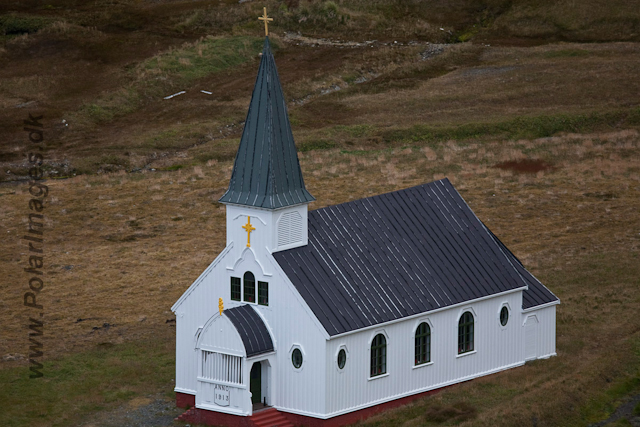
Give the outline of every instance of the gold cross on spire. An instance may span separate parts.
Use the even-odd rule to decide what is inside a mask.
[[[251,225],[250,220],[250,216],[248,216],[248,223],[241,227],[246,230],[248,235],[247,238],[248,238],[247,243],[247,247],[250,247],[250,233],[256,229]]]
[[[274,21],[273,20],[273,18],[269,18],[267,15],[266,7],[264,7],[263,10],[263,16],[261,16],[257,19],[264,21],[265,29],[265,36],[268,36],[268,22]]]

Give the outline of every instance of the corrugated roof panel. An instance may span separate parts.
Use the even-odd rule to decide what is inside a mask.
[[[262,319],[251,305],[246,304],[240,306],[228,309],[223,312],[231,321],[240,335],[244,345],[247,357],[269,352],[274,350],[273,343],[269,332]]]
[[[309,244],[305,246],[274,253],[275,258],[331,336],[510,290],[532,285],[529,279],[502,248],[471,210],[449,181],[444,180],[309,212]],[[535,289],[547,289],[536,280]]]

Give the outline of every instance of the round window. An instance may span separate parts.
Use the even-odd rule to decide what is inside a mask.
[[[507,307],[505,306],[503,306],[500,312],[500,322],[502,326],[506,326],[507,322],[508,322],[509,312]]]
[[[298,369],[301,367],[303,360],[302,352],[299,348],[295,348],[292,353],[292,362],[295,368]]]
[[[341,369],[343,369],[346,363],[346,352],[344,349],[340,349],[337,360],[338,366]]]

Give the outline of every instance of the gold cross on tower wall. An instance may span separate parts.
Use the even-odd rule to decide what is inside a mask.
[[[241,227],[246,230],[247,234],[247,247],[250,247],[250,233],[255,230],[256,230],[255,227],[252,226],[250,222],[250,216],[248,216],[248,223]]]
[[[273,20],[273,18],[269,18],[267,15],[266,7],[264,7],[263,10],[263,16],[262,16],[257,19],[264,21],[265,29],[265,36],[268,36],[268,22],[274,21]]]

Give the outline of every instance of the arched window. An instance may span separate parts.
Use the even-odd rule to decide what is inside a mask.
[[[386,339],[383,334],[379,334],[374,337],[371,346],[371,377],[381,375],[386,373]]]
[[[254,303],[256,302],[255,298],[256,294],[255,283],[255,279],[254,275],[250,272],[246,272],[243,277],[244,287],[244,301]]]
[[[430,362],[430,343],[431,345],[430,326],[426,322],[422,322],[417,328],[415,334],[415,365],[418,365]]]
[[[469,352],[474,350],[474,319],[472,313],[467,311],[461,316],[459,321],[458,336],[458,354]]]

